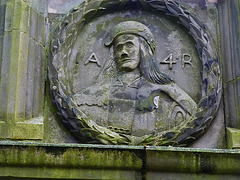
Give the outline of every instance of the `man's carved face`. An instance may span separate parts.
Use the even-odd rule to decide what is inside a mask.
[[[131,71],[135,69],[139,66],[140,62],[140,56],[139,52],[140,48],[139,44],[139,40],[137,36],[130,34],[124,34],[116,37],[114,41],[114,56],[117,62],[118,66],[119,69],[123,71]]]

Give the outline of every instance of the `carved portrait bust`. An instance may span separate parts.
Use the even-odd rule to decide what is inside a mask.
[[[97,80],[95,84],[82,90],[74,95],[77,104],[87,116],[96,121],[98,125],[103,125],[115,132],[137,136],[142,136],[148,134],[154,134],[159,131],[165,130],[171,126],[170,123],[178,123],[178,121],[184,121],[196,112],[197,106],[194,100],[185,92],[167,75],[160,70],[155,62],[154,52],[156,46],[155,39],[149,28],[140,22],[132,21],[125,21],[116,25],[110,32],[110,41],[105,43],[106,47],[113,48],[113,59],[109,61]],[[163,106],[168,106],[172,108],[164,109]],[[94,107],[95,113],[91,113]]]
[[[81,143],[93,143],[123,145],[186,145],[189,140],[193,140],[204,132],[213,120],[219,106],[221,95],[221,76],[216,48],[212,46],[211,39],[204,24],[177,3],[172,1],[159,0],[153,3],[147,1],[143,4],[136,1],[114,1],[108,0],[99,2],[91,1],[81,4],[70,12],[56,30],[51,44],[49,70],[50,91],[61,122]],[[180,27],[165,14],[174,16],[185,28]],[[193,44],[194,40],[197,48]]]

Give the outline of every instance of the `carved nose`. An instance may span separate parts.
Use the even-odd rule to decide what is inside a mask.
[[[123,48],[121,55],[122,58],[128,57],[128,55],[127,51]]]

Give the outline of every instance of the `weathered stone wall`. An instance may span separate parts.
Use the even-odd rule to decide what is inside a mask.
[[[239,179],[240,173],[240,165],[239,161],[240,155],[238,150],[220,150],[165,147],[88,145],[70,144],[77,142],[64,128],[57,120],[56,111],[52,105],[48,84],[45,86],[46,74],[45,68],[46,66],[45,55],[47,47],[48,31],[52,32],[55,26],[66,12],[83,0],[0,0],[0,132],[1,141],[0,146],[0,179],[33,179],[37,178],[50,179],[178,179]],[[221,51],[220,55],[223,73],[224,96],[218,114],[207,132],[191,146],[201,148],[225,148],[226,141],[225,136],[225,127],[229,127],[228,148],[239,148],[240,111],[240,99],[239,90],[240,86],[239,45],[239,24],[240,0],[214,0],[178,0],[187,4],[196,14],[210,23],[208,16],[215,18],[214,34],[216,42],[220,45],[220,36],[221,34]],[[8,140],[17,140],[31,141],[35,140],[47,142],[49,144],[18,142],[8,142]],[[208,14],[200,14],[206,7],[206,3],[210,3]],[[216,17],[219,12],[220,25],[218,26]],[[214,4],[217,3],[218,13]],[[220,26],[220,34],[218,32]]]
[[[44,96],[44,90],[49,88],[44,85],[46,74],[44,70],[46,64],[45,61],[46,39],[49,39],[48,31],[52,32],[54,29],[54,23],[58,22],[60,18],[72,8],[84,0],[70,0],[64,1],[46,0],[42,1],[28,0],[2,0],[0,6],[1,10],[0,23],[0,48],[1,70],[0,96],[1,102],[0,115],[1,119],[0,124],[2,138],[23,139],[42,139],[43,135],[43,114],[44,98],[46,99],[44,141],[47,142],[75,142],[74,138],[71,137],[55,119],[55,111],[48,108],[51,104],[51,96]],[[238,117],[238,88],[238,68],[237,67],[238,51],[233,51],[233,47],[238,48],[238,29],[232,27],[238,27],[238,1],[214,1],[196,0],[192,1],[188,0],[179,0],[192,9],[192,11],[209,24],[211,24],[211,17],[217,17],[217,10],[215,4],[218,3],[221,20],[226,23],[228,19],[235,19],[229,22],[229,28],[221,29],[223,33],[221,39],[225,42],[222,48],[225,52],[222,52],[222,60],[224,76],[225,97],[224,102],[225,107],[226,125],[235,128],[239,128]],[[219,114],[207,133],[197,142],[192,147],[224,148],[225,138],[223,104],[220,109]],[[220,44],[218,33],[218,23],[216,18],[215,26],[210,27],[214,32],[215,43]],[[49,19],[50,29],[46,26],[48,25],[47,19]],[[212,137],[211,141],[206,137]],[[237,38],[232,38],[233,34]],[[231,61],[227,60],[230,56]],[[207,11],[204,15],[203,11]]]

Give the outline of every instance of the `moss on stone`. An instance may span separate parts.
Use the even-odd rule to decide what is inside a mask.
[[[228,149],[240,149],[240,129],[238,129],[227,127],[227,145]]]
[[[229,150],[197,149],[184,148],[164,147],[151,147],[117,146],[95,145],[63,144],[20,143],[18,142],[0,142],[0,164],[1,162],[0,172],[2,176],[6,176],[10,175],[16,177],[53,178],[84,179],[88,178],[93,179],[142,179],[142,177],[148,177],[152,173],[156,175],[160,173],[169,174],[179,173],[179,175],[189,174],[185,177],[192,177],[196,175],[212,174],[217,177],[223,176],[230,177],[229,174],[237,174],[240,170],[240,162],[238,161],[240,154],[238,150]]]

